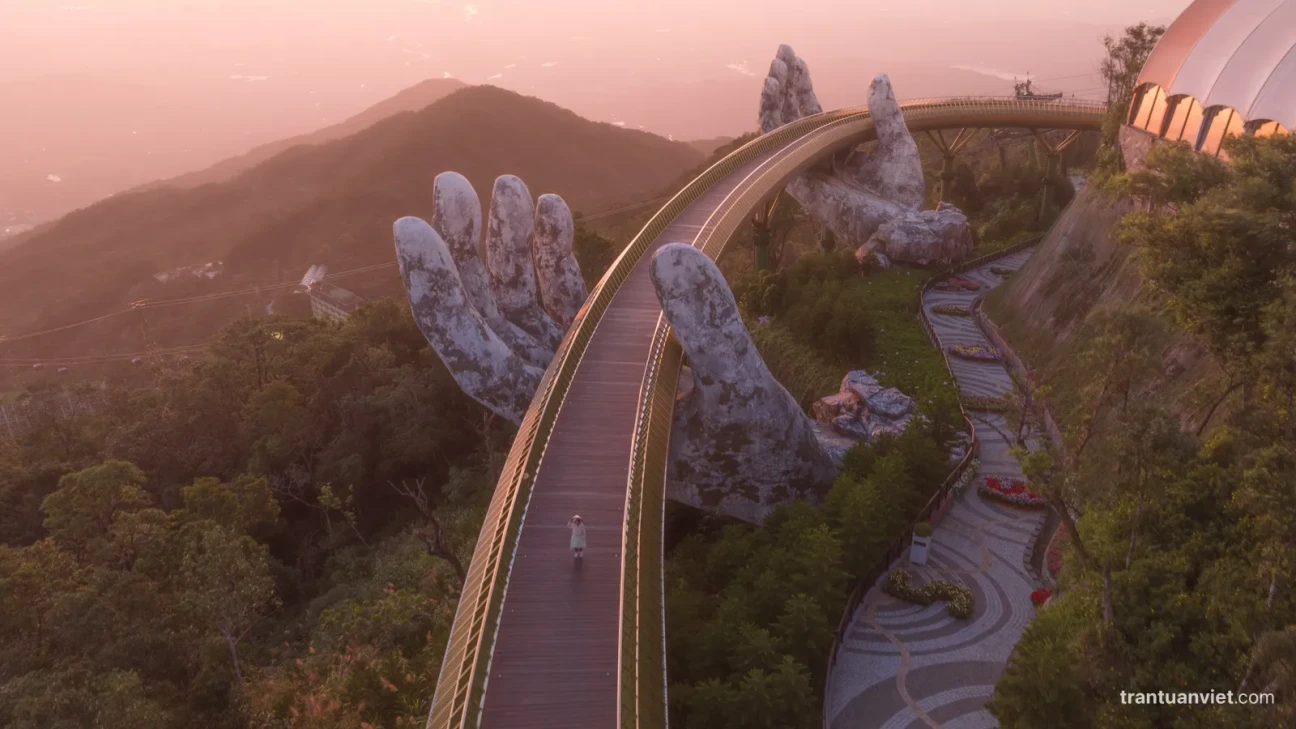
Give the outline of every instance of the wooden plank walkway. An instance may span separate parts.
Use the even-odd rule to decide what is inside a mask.
[[[611,301],[578,367],[540,467],[525,516],[509,580],[490,669],[481,725],[487,729],[610,729],[616,722],[622,536],[632,432],[652,336],[661,311],[648,273],[652,254],[668,242],[693,242],[714,210],[766,156],[737,169],[692,204],[656,239]],[[587,547],[582,563],[572,560],[567,520],[579,512],[587,524]]]

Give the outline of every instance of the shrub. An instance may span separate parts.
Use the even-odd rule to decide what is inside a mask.
[[[808,347],[786,328],[776,322],[754,323],[748,322],[748,328],[757,349],[771,373],[805,409],[815,400],[838,391],[843,373],[840,367],[835,366],[812,348]]]
[[[963,403],[966,409],[987,412],[995,412],[999,413],[1006,412],[1012,409],[1011,405],[1006,399],[980,395],[963,396]]]
[[[930,537],[933,532],[933,526],[928,522],[917,522],[913,528],[913,535],[920,537]]]
[[[941,580],[930,582],[921,586],[914,586],[907,571],[898,567],[889,574],[884,589],[889,594],[900,599],[920,605],[928,605],[937,600],[945,600],[947,611],[954,617],[969,618],[975,610],[974,596],[970,588],[950,581]]]
[[[970,316],[972,312],[970,308],[965,306],[949,304],[941,304],[932,307],[932,313],[937,314],[955,316]]]
[[[947,352],[960,358],[978,361],[993,362],[1001,361],[1002,357],[997,349],[990,346],[979,344],[956,344],[947,348]]]

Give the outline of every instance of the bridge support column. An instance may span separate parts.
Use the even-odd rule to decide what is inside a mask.
[[[773,241],[774,233],[772,224],[775,211],[782,195],[782,190],[773,196],[768,202],[759,206],[753,214],[752,220],[753,230],[753,241],[755,252],[755,271],[771,270],[770,249]]]
[[[1080,131],[1071,131],[1060,143],[1053,145],[1036,129],[1030,130],[1046,156],[1040,206],[1037,220],[1038,224],[1043,225],[1047,213],[1053,202],[1053,188],[1065,167],[1062,160],[1062,154],[1080,135]]]
[[[942,154],[942,168],[940,178],[940,201],[946,203],[952,203],[952,185],[955,168],[955,159],[958,153],[964,149],[973,137],[972,129],[964,128],[959,130],[952,141],[947,141],[941,130],[936,130],[934,135],[931,131],[925,132]]]

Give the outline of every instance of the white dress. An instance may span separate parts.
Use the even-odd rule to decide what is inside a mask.
[[[586,545],[586,528],[584,523],[569,525],[572,533],[570,544],[570,549],[584,549]]]

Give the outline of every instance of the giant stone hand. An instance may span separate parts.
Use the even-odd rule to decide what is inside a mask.
[[[816,437],[814,427],[796,401],[770,373],[742,321],[734,296],[715,263],[698,249],[680,242],[663,246],[653,257],[650,272],[663,311],[690,364],[682,375],[684,395],[677,400],[673,421],[669,470],[669,495],[678,501],[716,510],[750,521],[761,522],[776,505],[790,500],[822,497],[835,474],[833,463]]]
[[[465,392],[500,416],[519,424],[558,344],[586,296],[584,284],[572,253],[573,221],[566,203],[557,195],[543,195],[534,207],[529,190],[519,178],[505,174],[495,181],[485,245],[486,261],[480,255],[482,212],[477,194],[464,176],[448,171],[437,176],[434,183],[432,224],[415,217],[402,218],[393,225],[398,264],[417,325]]]
[[[831,230],[845,244],[882,253],[897,261],[925,264],[949,264],[966,256],[972,246],[966,217],[952,206],[943,206],[938,221],[933,211],[921,211],[926,191],[918,148],[908,130],[888,77],[884,74],[874,78],[869,88],[867,103],[876,129],[878,142],[870,152],[851,150],[789,182],[786,191],[823,226]],[[822,112],[806,64],[788,45],[781,45],[772,63],[762,91],[759,115],[762,134],[804,117]],[[881,227],[893,222],[910,234],[907,238],[892,234],[870,241]]]
[[[566,205],[557,195],[543,195],[533,211],[530,195],[522,181],[509,175],[497,179],[490,209],[484,262],[478,252],[482,209],[468,181],[456,173],[444,173],[435,179],[433,222],[406,216],[393,225],[398,262],[417,325],[465,392],[502,417],[520,422],[561,337],[587,296],[572,251],[573,223]],[[761,521],[775,505],[790,499],[823,496],[835,472],[832,462],[817,441],[810,420],[766,368],[744,326],[730,290],[713,261],[686,243],[665,245],[654,257],[650,271],[659,301],[692,366],[685,376],[691,394],[680,399],[673,422],[669,493],[676,500],[754,521]]]

